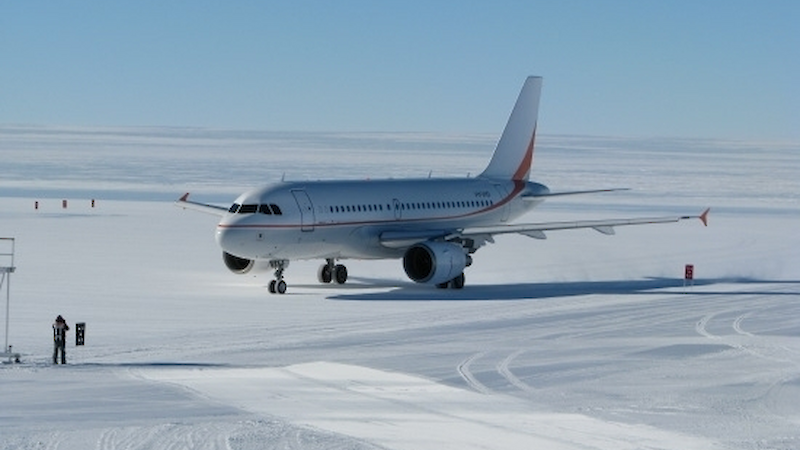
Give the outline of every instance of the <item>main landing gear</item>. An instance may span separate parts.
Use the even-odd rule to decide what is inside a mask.
[[[437,284],[436,287],[440,289],[452,288],[455,289],[462,289],[465,284],[465,276],[463,272],[458,276],[448,282]]]
[[[333,281],[338,284],[345,284],[347,280],[348,276],[347,268],[343,265],[335,263],[333,258],[326,259],[326,264],[321,265],[318,271],[318,279],[320,283],[327,284]]]

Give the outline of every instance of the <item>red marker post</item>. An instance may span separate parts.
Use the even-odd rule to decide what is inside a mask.
[[[684,277],[684,286],[685,288],[687,284],[689,284],[693,287],[694,271],[694,265],[690,264],[686,264],[685,266]]]

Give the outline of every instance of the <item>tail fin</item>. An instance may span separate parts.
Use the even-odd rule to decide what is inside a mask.
[[[528,77],[523,86],[507,124],[489,164],[480,176],[494,179],[528,181],[532,164],[540,95],[542,82],[542,77]]]

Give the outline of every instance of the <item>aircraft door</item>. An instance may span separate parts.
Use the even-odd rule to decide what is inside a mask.
[[[300,211],[301,221],[301,231],[308,232],[314,231],[315,215],[313,205],[305,190],[292,190],[291,192],[297,203]]]
[[[401,205],[398,199],[393,199],[393,203],[392,205],[394,212],[394,216],[396,220],[400,220],[402,216]]]

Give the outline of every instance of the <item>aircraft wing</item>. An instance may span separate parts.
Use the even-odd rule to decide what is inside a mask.
[[[698,219],[707,227],[710,207],[698,215],[670,216],[621,219],[575,221],[503,225],[499,226],[469,227],[448,235],[445,239],[460,237],[472,238],[477,237],[489,237],[486,241],[490,241],[491,236],[500,234],[517,233],[539,239],[546,239],[545,231],[590,228],[604,234],[611,235],[615,234],[614,227],[621,226],[666,223],[676,222],[689,219]]]
[[[601,233],[609,235],[615,234],[614,227],[620,226],[670,223],[690,219],[699,219],[707,227],[709,208],[698,215],[653,217],[621,219],[554,222],[468,227],[460,230],[408,230],[386,231],[380,234],[380,244],[390,248],[405,248],[420,242],[431,240],[450,240],[460,238],[472,239],[477,244],[475,248],[482,246],[485,242],[493,242],[493,235],[516,233],[539,239],[546,239],[545,231],[591,228]]]
[[[206,204],[189,200],[189,193],[185,193],[180,199],[175,202],[175,205],[181,207],[185,209],[190,209],[202,212],[219,216],[223,216],[227,212],[228,208],[223,207],[215,205]]]
[[[398,230],[396,231],[385,231],[380,234],[379,238],[382,245],[389,248],[402,248],[409,247],[417,243],[432,240],[440,239],[452,234],[455,230]]]

